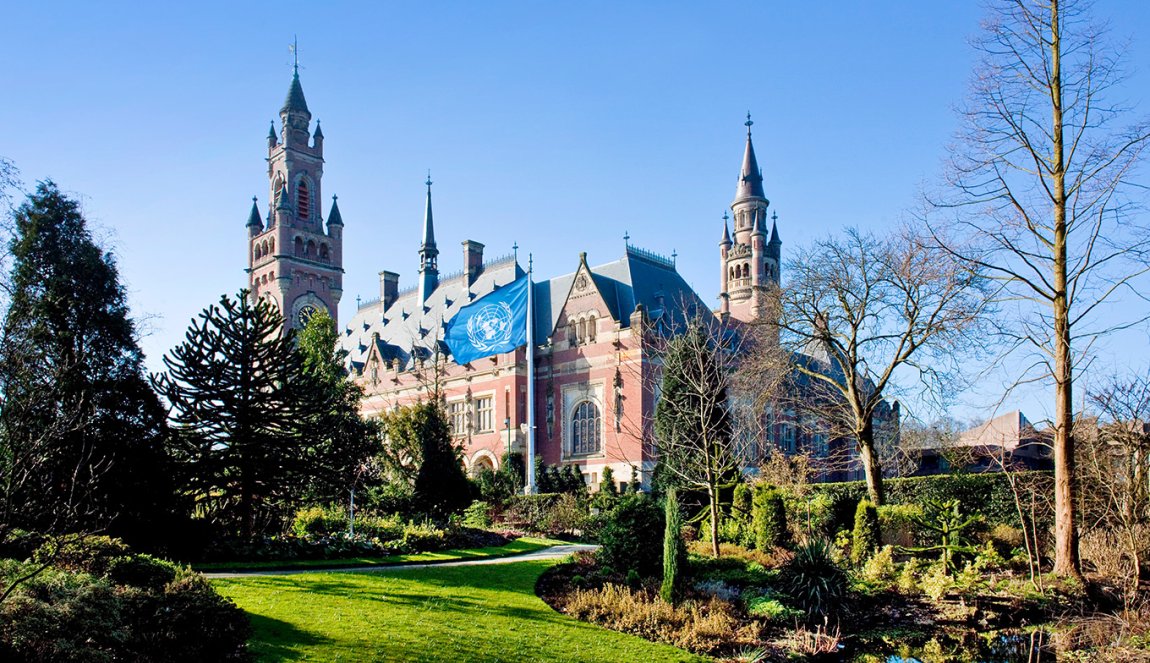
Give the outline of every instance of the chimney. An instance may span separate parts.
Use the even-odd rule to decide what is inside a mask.
[[[397,273],[386,271],[379,272],[380,284],[380,298],[382,305],[382,310],[386,311],[394,303],[397,298],[398,290],[399,276]]]
[[[472,285],[481,272],[483,263],[483,253],[484,245],[473,240],[466,240],[462,242],[464,254],[464,269],[466,276],[466,282],[468,286]]]

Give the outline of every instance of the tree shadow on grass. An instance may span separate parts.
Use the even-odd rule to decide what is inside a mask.
[[[319,645],[330,643],[331,639],[301,629],[294,624],[251,612],[247,613],[253,628],[253,635],[249,643],[249,649],[262,661],[279,661],[306,660],[309,650]]]

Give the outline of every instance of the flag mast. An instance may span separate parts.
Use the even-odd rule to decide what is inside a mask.
[[[527,391],[526,401],[527,419],[527,445],[525,465],[527,483],[526,490],[527,494],[534,494],[536,490],[535,463],[535,366],[534,353],[535,345],[534,338],[533,283],[532,279],[533,267],[532,256],[529,252],[527,278],[527,313],[526,317]]]

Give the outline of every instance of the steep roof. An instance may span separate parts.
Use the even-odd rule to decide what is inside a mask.
[[[762,175],[756,158],[749,126],[750,121],[748,118],[748,130],[744,155],[736,191],[735,201],[740,201],[749,198],[765,198]]]
[[[281,113],[294,112],[306,113],[310,115],[299,78],[298,67],[294,70],[292,82],[285,100],[284,105],[281,109]]]

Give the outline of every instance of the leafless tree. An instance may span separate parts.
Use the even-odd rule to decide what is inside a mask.
[[[1150,547],[1150,487],[1147,482],[1150,471],[1150,372],[1128,380],[1112,376],[1088,395],[1089,401],[1097,410],[1098,416],[1089,421],[1080,418],[1079,427],[1093,423],[1092,430],[1081,434],[1082,459],[1078,469],[1085,514],[1084,529],[1106,528],[1121,539],[1130,562],[1131,597],[1136,592],[1139,582],[1146,579],[1145,554]]]
[[[662,386],[654,421],[654,451],[662,466],[679,486],[705,494],[707,498],[713,556],[719,556],[720,495],[740,480],[743,465],[734,431],[729,397],[733,387],[740,337],[711,318],[697,317],[689,322],[685,330],[668,338],[660,352],[662,363]]]
[[[1138,298],[1135,281],[1146,273],[1150,234],[1132,218],[1124,190],[1150,139],[1150,125],[1144,122],[1119,130],[1114,125],[1126,109],[1107,100],[1123,77],[1119,64],[1121,50],[1106,45],[1104,30],[1090,22],[1088,0],[995,0],[977,47],[983,57],[975,72],[970,100],[964,112],[965,126],[951,152],[947,191],[931,201],[930,210],[947,212],[944,222],[931,221],[941,244],[998,280],[1002,300],[1018,310],[1002,331],[1012,351],[1029,351],[1034,363],[1017,384],[1049,380],[1054,386],[1054,422],[1056,573],[1080,575],[1076,523],[1072,389],[1076,367],[1091,339],[1116,327],[1100,328],[1099,308],[1124,296]]]
[[[777,309],[766,318],[777,327],[780,346],[791,353],[793,370],[803,379],[802,391],[793,402],[835,435],[853,440],[861,459],[871,499],[881,505],[884,501],[879,444],[884,432],[876,429],[876,415],[888,405],[884,399],[916,383],[920,392],[940,398],[953,389],[959,375],[959,362],[979,329],[987,300],[978,271],[904,229],[883,238],[850,228],[841,237],[822,240],[798,254],[787,264],[791,279],[778,293]]]

